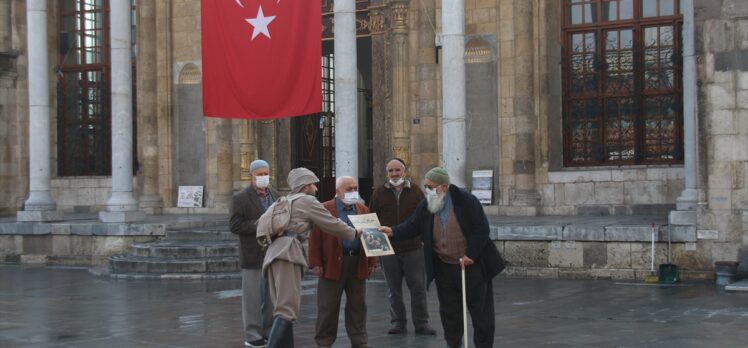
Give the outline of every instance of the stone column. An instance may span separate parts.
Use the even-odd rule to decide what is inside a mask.
[[[232,137],[232,119],[216,119],[215,128],[215,135],[217,170],[217,182],[216,193],[214,201],[214,208],[222,209],[226,209],[230,208],[231,201],[233,190],[233,170]]]
[[[669,221],[671,225],[697,225],[697,219],[696,210],[699,198],[698,187],[698,137],[697,132],[698,128],[697,79],[697,73],[695,51],[695,33],[694,0],[683,0],[681,4],[684,18],[683,27],[683,114],[684,140],[684,163],[685,187],[681,194],[676,201],[677,211],[670,212]]]
[[[463,188],[467,186],[466,175],[466,97],[465,93],[464,32],[464,0],[442,0],[442,52],[443,62],[442,66],[443,134],[443,159],[444,165],[450,176],[451,183]]]
[[[335,177],[346,175],[358,178],[358,127],[358,97],[357,88],[358,84],[356,40],[355,0],[336,0],[334,8],[334,38],[335,90],[334,94],[335,100]]]
[[[514,188],[510,194],[509,202],[510,206],[536,207],[540,200],[540,196],[536,189],[535,174],[535,133],[537,126],[537,117],[535,109],[535,78],[534,71],[535,57],[533,14],[534,1],[520,0],[514,0],[513,4],[514,16],[514,88],[513,107],[515,128],[512,165],[515,182]],[[534,215],[534,211],[523,211],[521,215]]]
[[[249,120],[238,120],[234,123],[238,123],[239,131],[239,149],[240,167],[239,180],[243,182],[246,186],[251,180],[250,169],[250,165],[253,160],[257,159],[257,154],[255,130],[255,121]]]
[[[143,220],[143,214],[138,211],[138,203],[133,194],[133,172],[132,161],[133,157],[132,96],[132,74],[130,1],[112,1],[110,5],[111,86],[112,174],[112,187],[111,195],[107,203],[107,210],[100,212],[99,219],[103,222],[116,222],[121,223]]]
[[[389,26],[385,24],[387,19],[385,6],[378,0],[372,0],[371,3],[369,27],[371,31],[372,104],[376,106],[372,110],[372,138],[373,146],[372,161],[373,183],[375,187],[383,184],[386,171],[386,160],[393,156],[392,149],[392,139],[391,124],[389,116],[390,108],[387,107],[391,90],[389,83],[390,80],[387,75],[389,59],[386,55],[387,49],[387,30]]]
[[[48,221],[62,219],[62,214],[56,211],[56,204],[50,194],[50,183],[51,179],[50,166],[50,117],[49,94],[49,72],[51,68],[48,61],[47,18],[46,0],[28,0],[26,9],[27,21],[28,71],[29,120],[29,196],[25,203],[24,210],[17,213],[17,221]]]
[[[697,98],[697,75],[695,51],[695,25],[693,0],[682,0],[684,17],[683,30],[683,70],[684,140],[684,162],[685,188],[677,200],[677,210],[695,210],[698,202],[698,196],[697,177],[698,173],[697,166],[698,151],[697,146],[698,142],[697,133],[698,122],[697,115],[698,111]]]
[[[159,166],[157,103],[157,73],[156,38],[153,34],[156,30],[156,3],[151,1],[144,1],[139,3],[136,10],[138,14],[137,35],[139,39],[137,57],[137,102],[138,140],[140,168],[140,175],[142,187],[139,203],[141,211],[152,214],[160,214],[163,203],[158,191],[159,187],[158,174]]]
[[[401,158],[408,164],[410,164],[410,141],[409,88],[409,79],[408,75],[409,71],[408,42],[408,1],[394,1],[391,3],[392,15],[391,57],[392,75],[391,85],[392,107],[392,124],[394,137],[392,153],[397,157]]]

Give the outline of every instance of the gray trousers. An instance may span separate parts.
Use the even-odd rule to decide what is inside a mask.
[[[245,341],[249,342],[257,340],[268,336],[271,328],[273,319],[273,307],[270,299],[267,282],[263,276],[261,269],[242,269],[242,316],[245,334]]]
[[[299,314],[301,302],[301,294],[302,266],[282,259],[275,259],[267,268],[267,278],[269,286],[270,298],[274,306],[273,318],[279,316],[288,321],[295,322]]]
[[[402,284],[404,279],[410,292],[411,310],[413,318],[413,322],[416,329],[424,328],[428,323],[425,264],[423,252],[423,247],[411,251],[380,257],[380,262],[384,271],[386,283],[389,291],[390,313],[392,326],[397,326],[402,328],[406,328],[407,322],[407,316],[405,306],[403,299]]]
[[[368,337],[366,329],[366,316],[367,312],[366,301],[366,281],[357,279],[357,272],[359,261],[359,255],[343,256],[342,275],[339,281],[331,280],[320,277],[318,281],[317,298],[318,311],[317,315],[315,341],[321,347],[331,346],[336,341],[340,307],[343,292],[346,297],[345,312],[345,327],[352,347],[357,347],[368,343]]]

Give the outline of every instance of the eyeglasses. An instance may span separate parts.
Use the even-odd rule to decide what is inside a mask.
[[[437,187],[441,185],[432,186],[427,184],[425,184],[423,185],[425,189],[429,190],[433,190],[437,188]]]

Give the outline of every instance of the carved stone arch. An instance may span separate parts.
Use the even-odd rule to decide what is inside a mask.
[[[466,36],[465,50],[464,54],[466,77],[466,102],[467,158],[466,162],[468,173],[477,170],[492,170],[496,173],[500,172],[497,164],[501,161],[499,154],[498,106],[497,91],[498,82],[496,58],[496,37],[492,35],[478,35],[474,36]],[[498,197],[498,175],[494,175],[493,184],[493,197]]]
[[[476,38],[469,39],[465,46],[465,50],[464,57],[466,64],[485,63],[495,61],[495,54],[494,50],[492,46],[489,42],[484,39],[480,37],[474,37]]]
[[[177,73],[175,89],[173,132],[175,160],[175,180],[176,186],[203,186],[207,185],[205,168],[207,163],[206,136],[206,126],[202,112],[202,102],[201,69],[195,62],[183,62],[181,68],[177,65],[176,69]]]
[[[178,84],[182,85],[186,85],[201,84],[201,72],[199,68],[196,64],[192,63],[186,63],[182,68],[179,74],[178,80]]]

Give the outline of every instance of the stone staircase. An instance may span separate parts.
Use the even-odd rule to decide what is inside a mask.
[[[238,238],[229,231],[227,226],[216,226],[214,227],[193,228],[178,230],[167,230],[165,238],[157,241],[133,244],[129,254],[116,255],[109,258],[109,276],[117,278],[129,278],[178,279],[205,279],[236,278],[240,277],[239,247]]]

